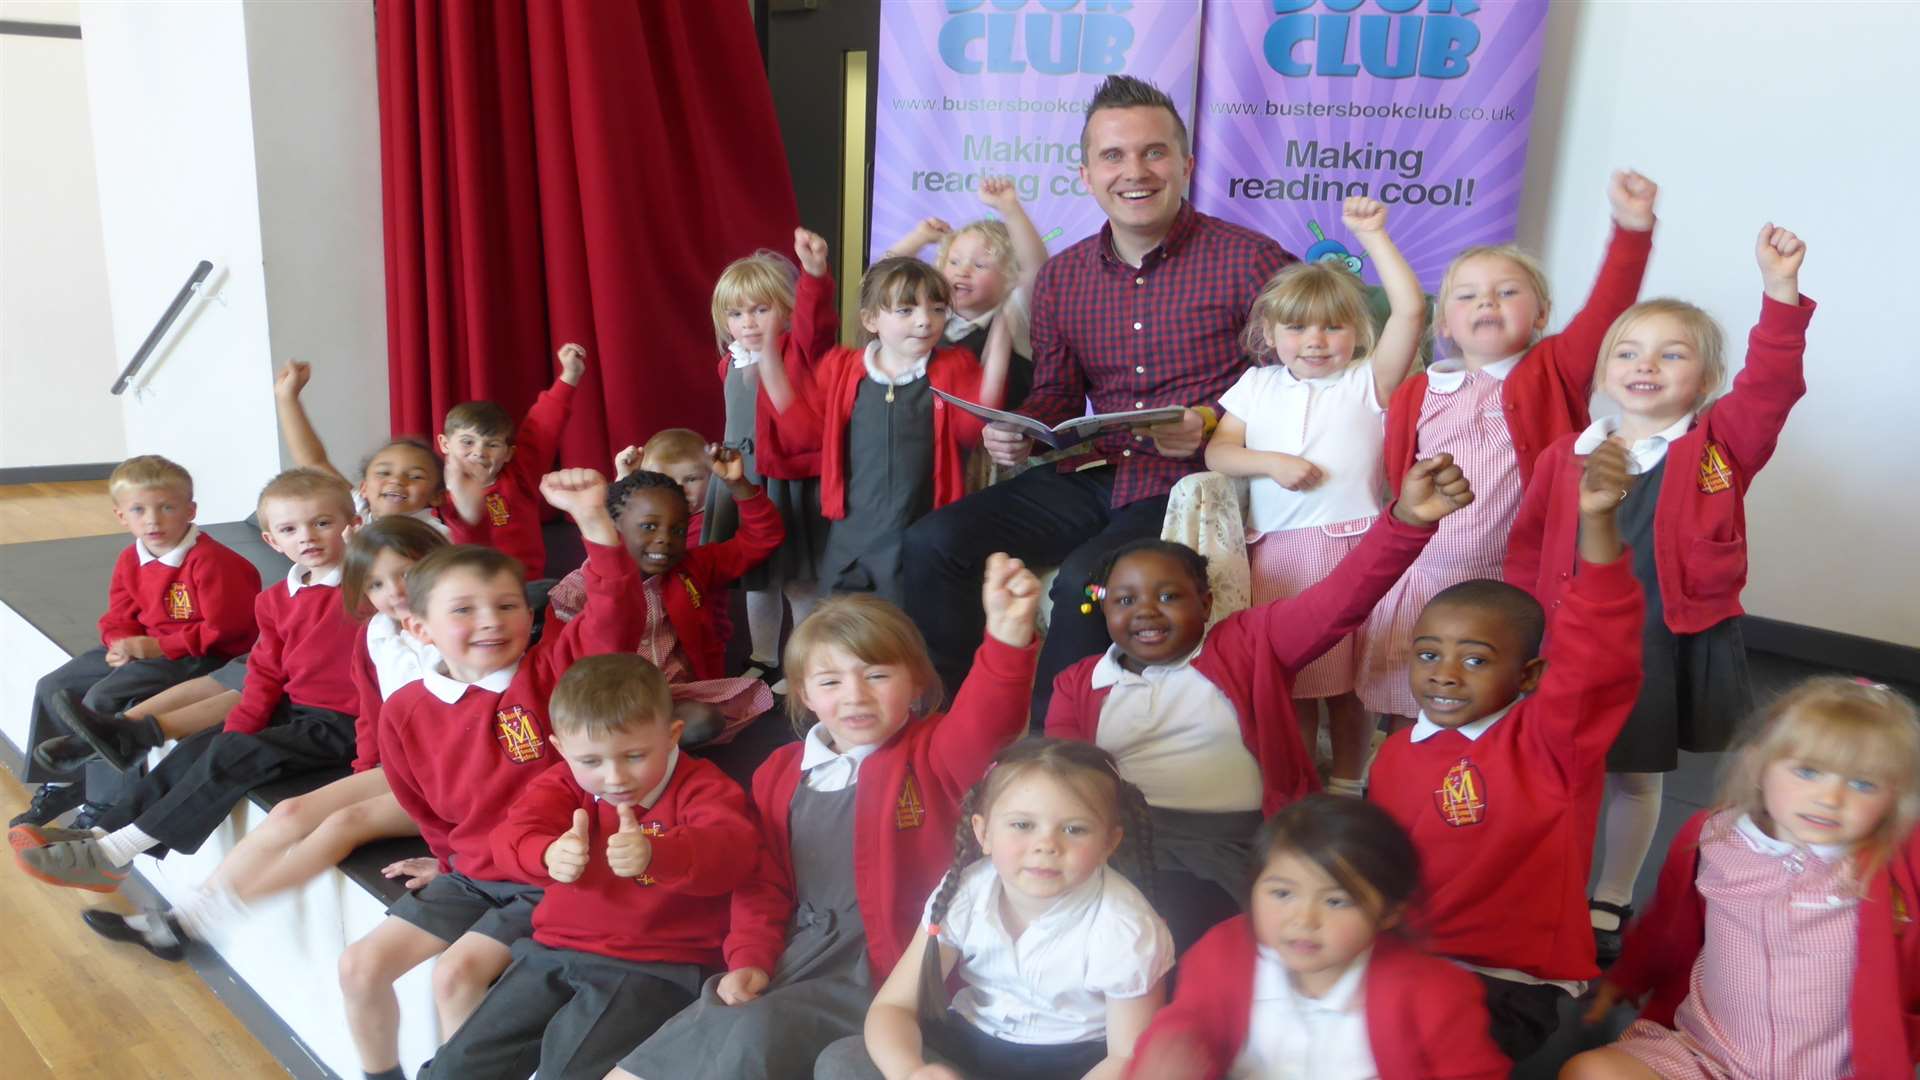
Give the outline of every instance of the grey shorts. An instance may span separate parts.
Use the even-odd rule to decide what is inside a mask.
[[[478,881],[454,870],[441,874],[418,891],[407,894],[387,912],[451,944],[467,932],[479,933],[510,947],[516,942],[531,935],[533,910],[543,895],[541,887],[512,882]]]
[[[247,655],[244,654],[229,661],[208,675],[224,689],[236,692],[243,691],[247,668]]]

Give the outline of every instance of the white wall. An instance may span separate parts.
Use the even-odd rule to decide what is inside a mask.
[[[81,40],[0,34],[0,248],[0,469],[115,461],[125,456],[125,436],[120,410],[107,391],[119,365],[112,330]],[[78,25],[79,3],[24,3],[0,2],[0,19]]]
[[[1659,230],[1643,296],[1677,295],[1704,306],[1724,324],[1736,368],[1759,305],[1760,282],[1751,251],[1760,225],[1769,220],[1796,230],[1810,245],[1801,287],[1821,304],[1810,328],[1806,398],[1796,407],[1776,454],[1750,493],[1748,504],[1752,572],[1744,603],[1753,614],[1920,647],[1920,499],[1913,496],[1920,361],[1911,315],[1920,309],[1920,275],[1911,258],[1920,237],[1920,203],[1912,196],[1920,165],[1911,56],[1920,3],[1751,4],[1563,2],[1553,3],[1520,229],[1522,242],[1544,253],[1560,301],[1557,322],[1572,314],[1597,267],[1607,221],[1603,184],[1614,167],[1636,167],[1661,183]]]

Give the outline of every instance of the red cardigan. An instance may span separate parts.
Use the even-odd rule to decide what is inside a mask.
[[[796,395],[804,397],[804,388],[815,365],[836,345],[839,319],[834,308],[834,283],[830,275],[817,277],[802,272],[795,284],[795,304],[788,330],[776,343]],[[754,458],[758,473],[765,478],[792,480],[810,479],[820,474],[818,414],[802,409],[797,416],[781,416],[769,398],[761,381],[754,418]],[[723,384],[731,366],[731,356],[723,352],[718,364],[718,375]]]
[[[820,465],[822,515],[831,520],[844,519],[847,472],[855,464],[847,459],[848,429],[860,385],[867,378],[864,349],[839,347],[828,353],[813,376],[810,404],[790,409],[780,417],[783,425],[817,410],[822,446]],[[980,445],[984,423],[975,416],[951,407],[936,397],[933,401],[933,506],[936,510],[965,496],[966,452]],[[971,351],[962,346],[940,346],[929,360],[928,379],[939,390],[972,401],[978,401],[984,369]]]
[[[1857,964],[1850,1006],[1854,1080],[1913,1080],[1915,1064],[1920,1064],[1920,935],[1913,931],[1912,911],[1920,893],[1920,835],[1911,836],[1869,883],[1859,910]],[[1706,809],[1689,818],[1673,841],[1658,880],[1654,901],[1627,932],[1622,956],[1605,976],[1630,1000],[1651,992],[1641,1018],[1672,1027],[1676,1008],[1687,997],[1692,969],[1705,940],[1705,904],[1695,886],[1701,831],[1714,812]]]
[[[853,844],[857,894],[868,942],[870,972],[877,987],[897,962],[916,931],[925,903],[953,861],[959,804],[966,791],[983,776],[1000,750],[1024,734],[1038,645],[1016,649],[989,637],[982,644],[949,713],[912,720],[861,763],[858,773]],[[780,747],[754,774],[752,787],[763,843],[761,864],[755,875],[735,891],[725,952],[728,968],[756,967],[772,973],[783,950],[796,901],[789,824],[791,804],[800,780],[803,743]]]
[[[254,603],[262,588],[259,571],[246,559],[202,532],[176,569],[156,560],[141,566],[136,545],[129,545],[117,559],[110,581],[108,608],[98,622],[103,646],[128,637],[152,636],[168,659],[196,656],[236,656],[247,652],[256,638]]]
[[[350,670],[356,637],[364,637],[363,626],[346,613],[339,586],[307,584],[290,597],[283,579],[268,585],[256,598],[255,611],[260,633],[248,657],[247,672],[241,698],[224,720],[224,731],[256,735],[270,725],[281,699],[350,716],[357,712],[359,699]]]
[[[1294,599],[1277,601],[1229,615],[1210,631],[1193,662],[1194,669],[1223,691],[1239,716],[1243,740],[1260,767],[1264,788],[1261,812],[1266,815],[1321,788],[1320,779],[1303,742],[1291,699],[1291,676],[1365,621],[1375,605],[1419,555],[1436,531],[1403,524],[1389,512],[1382,514],[1357,547],[1326,578]],[[1094,742],[1109,688],[1093,689],[1090,675],[1103,654],[1095,654],[1065,669],[1056,679],[1045,727],[1046,736]]]
[[[1732,391],[1701,414],[1693,428],[1670,446],[1655,513],[1653,547],[1665,623],[1676,634],[1694,634],[1742,613],[1739,595],[1748,575],[1744,496],[1754,477],[1770,458],[1790,410],[1806,390],[1802,369],[1806,328],[1816,304],[1805,297],[1797,308],[1763,298],[1761,317],[1751,334],[1746,365],[1733,382]],[[1528,589],[1547,607],[1555,607],[1572,574],[1577,543],[1579,487],[1585,461],[1572,453],[1577,435],[1567,435],[1542,453],[1510,534],[1504,576],[1511,584]],[[1706,483],[1716,466],[1724,466],[1725,482]]]
[[[1363,984],[1368,1040],[1381,1080],[1505,1080],[1512,1066],[1492,1042],[1479,979],[1466,970],[1415,949],[1389,933],[1376,937]],[[1248,1039],[1253,1001],[1257,947],[1248,916],[1241,915],[1215,926],[1182,956],[1175,999],[1157,1013],[1136,1047],[1128,1080],[1173,1080],[1145,1075],[1141,1064],[1155,1041],[1181,1035],[1194,1042],[1206,1059],[1205,1070],[1176,1080],[1217,1080],[1231,1067]]]
[[[1530,348],[1503,383],[1501,394],[1522,483],[1526,482],[1541,451],[1561,435],[1582,430],[1590,423],[1589,406],[1600,344],[1614,320],[1636,302],[1650,251],[1652,233],[1615,227],[1597,280],[1585,305],[1559,334],[1546,337]],[[1417,428],[1428,383],[1426,371],[1404,380],[1391,399],[1386,422],[1386,445],[1383,459],[1389,490],[1397,491],[1402,478],[1415,461],[1419,444]]]
[[[544,894],[533,914],[533,938],[542,945],[593,953],[638,963],[680,963],[717,967],[729,916],[724,899],[755,866],[759,840],[741,788],[714,765],[682,752],[663,792],[650,806],[633,808],[636,819],[651,836],[652,855],[645,873],[633,879],[614,874],[605,857],[607,839],[621,827],[617,808],[584,791],[567,767],[550,768],[529,781],[492,835],[494,859],[517,879],[544,886]],[[552,881],[543,858],[548,847],[571,827],[575,810],[589,813],[589,861],[578,880],[564,884]]]
[[[672,580],[661,590],[669,623],[696,680],[724,678],[727,637],[720,623],[724,615],[725,586],[767,558],[785,539],[784,523],[778,510],[762,492],[739,503],[739,529],[733,538],[712,544],[689,547],[681,562],[668,573]],[[548,597],[555,617],[566,622],[576,617],[586,601],[584,568],[571,572],[556,585]],[[643,578],[635,574],[628,604],[636,608],[644,625],[646,606]]]
[[[479,523],[469,523],[450,504],[441,511],[453,542],[491,546],[521,561],[528,580],[544,577],[546,557],[541,521],[544,501],[538,490],[540,480],[553,463],[560,431],[569,414],[575,387],[558,378],[536,400],[516,430],[513,455],[493,484],[487,488]]]

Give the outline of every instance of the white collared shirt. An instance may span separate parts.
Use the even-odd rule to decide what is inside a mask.
[[[1320,998],[1307,997],[1294,987],[1285,964],[1276,951],[1264,945],[1258,947],[1248,1039],[1227,1074],[1228,1080],[1377,1080],[1379,1072],[1371,1051],[1363,989],[1371,950],[1354,959],[1333,986]]]
[[[996,308],[983,314],[976,319],[970,319],[956,310],[950,309],[943,336],[947,343],[958,343],[979,327],[990,327],[996,318],[1006,318],[1010,320],[1011,343],[1013,352],[1028,357],[1032,356],[1030,298],[1025,287],[1014,287]]]
[[[837,792],[857,783],[860,765],[879,747],[878,743],[856,745],[843,752],[834,750],[828,743],[828,733],[824,724],[816,723],[808,732],[803,742],[802,760],[800,766],[806,786],[811,790],[822,792]]]
[[[200,531],[196,525],[190,525],[189,530],[177,544],[165,554],[157,556],[152,554],[140,538],[135,538],[134,545],[139,565],[143,566],[156,561],[166,566],[177,569],[182,566],[188,553],[200,536]]]
[[[1139,787],[1150,805],[1167,809],[1202,812],[1235,812],[1261,809],[1263,788],[1258,762],[1247,748],[1237,712],[1225,693],[1191,665],[1199,649],[1175,663],[1148,666],[1138,674],[1120,665],[1121,649],[1112,645],[1092,669],[1091,687],[1110,689],[1102,706],[1093,741],[1114,756],[1122,777]]]
[[[339,587],[343,578],[343,564],[337,564],[330,570],[313,580],[302,580],[310,572],[296,563],[289,569],[286,582],[289,596],[296,595],[300,589],[312,586],[326,586]]]
[[[1410,741],[1416,743],[1421,742],[1443,731],[1452,730],[1476,742],[1483,734],[1508,714],[1519,699],[1507,706],[1474,722],[1455,728],[1446,728],[1431,721],[1422,710],[1409,734]]]
[[[736,369],[749,368],[759,363],[762,358],[762,354],[749,351],[737,341],[730,341],[727,348],[731,358],[732,367]]]
[[[1245,424],[1244,444],[1248,449],[1291,454],[1308,459],[1322,471],[1322,481],[1310,491],[1289,491],[1267,476],[1254,476],[1249,483],[1248,531],[1264,534],[1312,526],[1337,524],[1375,516],[1381,509],[1380,478],[1382,470],[1385,407],[1379,402],[1371,360],[1364,358],[1329,376],[1303,381],[1279,363],[1246,371],[1220,400],[1223,408]]]
[[[472,683],[464,682],[454,678],[446,672],[444,663],[437,664],[426,669],[421,677],[426,687],[436,698],[449,705],[457,703],[471,686],[496,694],[503,693],[511,683],[521,661],[516,661],[513,665],[493,672]]]
[[[1750,814],[1743,813],[1735,823],[1735,831],[1754,851],[1768,855],[1786,857],[1797,853],[1810,852],[1822,861],[1831,864],[1846,858],[1851,849],[1846,845],[1832,845],[1816,844],[1803,847],[1768,835],[1752,818]]]
[[[424,673],[440,666],[441,658],[436,648],[415,638],[390,617],[376,612],[369,620],[366,629],[368,652],[375,669],[377,688],[383,701],[389,698],[401,688],[423,677]]]
[[[1633,443],[1629,448],[1629,475],[1640,475],[1650,471],[1664,459],[1671,444],[1688,433],[1694,423],[1695,415],[1690,413],[1663,430]],[[1619,430],[1620,419],[1617,415],[1597,419],[1577,437],[1573,446],[1574,454],[1584,456],[1590,454]]]
[[[437,516],[431,508],[423,508],[408,512],[404,515],[422,522],[433,528],[443,537],[451,537],[450,528]],[[353,502],[355,513],[363,524],[369,524],[378,518],[372,514],[370,506],[361,491],[357,487],[353,493]]]
[[[906,385],[926,376],[931,355],[919,359],[911,369],[898,375],[889,375],[878,366],[878,355],[881,346],[877,340],[868,344],[863,355],[865,370],[869,379],[882,386],[899,386]]]
[[[1433,392],[1448,394],[1455,392],[1463,385],[1470,369],[1463,361],[1450,358],[1437,361],[1427,368],[1428,389]],[[1477,372],[1503,382],[1517,366],[1525,354],[1521,353],[1497,362],[1480,367]]]
[[[966,868],[940,928],[939,941],[960,953],[954,971],[966,985],[953,997],[952,1008],[983,1033],[1006,1042],[1055,1045],[1102,1039],[1106,1032],[1106,998],[1137,998],[1148,993],[1173,965],[1174,949],[1168,928],[1139,891],[1124,876],[1103,865],[1087,880],[1059,898],[1016,939],[1010,936],[1001,915],[1002,884],[990,860],[983,858]],[[921,923],[923,929],[930,923],[931,897]]]

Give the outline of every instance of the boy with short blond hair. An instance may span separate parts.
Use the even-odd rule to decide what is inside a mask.
[[[68,696],[96,711],[111,713],[189,679],[208,674],[251,647],[256,633],[252,599],[260,589],[260,574],[247,559],[197,530],[191,474],[175,463],[158,455],[141,455],[122,462],[108,478],[116,516],[134,538],[117,560],[110,582],[108,608],[99,621],[101,646],[83,653],[38,681],[31,710],[28,749],[61,737],[66,730],[54,708]],[[25,781],[41,784],[29,809],[11,820],[10,826],[44,826],[82,802],[82,785],[58,781],[74,774],[35,754],[27,767]]]
[[[464,1027],[437,1054],[425,1077],[492,1078],[602,1076],[653,1030],[698,998],[705,976],[723,966],[721,947],[730,919],[725,897],[748,876],[758,856],[758,836],[741,789],[712,764],[678,752],[682,723],[675,719],[666,679],[655,666],[637,655],[605,655],[580,659],[560,680],[551,699],[552,745],[568,767],[548,769],[530,782],[491,836],[495,860],[503,868],[546,889],[533,914],[532,936],[513,945],[513,962]]]
[[[260,633],[250,656],[243,695],[221,728],[208,729],[181,742],[114,804],[101,812],[94,831],[40,831],[24,824],[9,833],[18,862],[30,875],[52,884],[101,892],[115,891],[136,854],[162,848],[194,852],[253,788],[292,775],[348,765],[354,757],[358,697],[349,672],[357,625],[339,595],[347,527],[355,521],[350,487],[338,476],[312,469],[292,469],[278,475],[263,488],[257,509],[264,539],[293,563],[286,579],[257,594],[254,610]],[[152,742],[160,736],[152,724],[128,725],[131,737]]]

